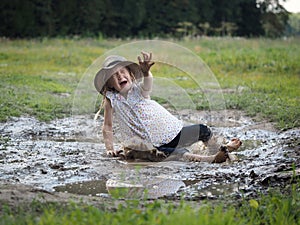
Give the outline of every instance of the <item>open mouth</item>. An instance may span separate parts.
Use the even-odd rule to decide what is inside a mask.
[[[122,89],[127,83],[127,81],[125,80],[119,83],[119,84]]]

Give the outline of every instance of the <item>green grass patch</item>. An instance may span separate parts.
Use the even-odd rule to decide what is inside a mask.
[[[300,39],[274,39],[214,38],[202,38],[198,40],[181,41],[177,43],[188,48],[202,58],[212,70],[221,87],[229,91],[223,92],[227,108],[243,110],[252,116],[258,115],[265,119],[276,123],[278,127],[287,129],[300,126],[300,69],[299,65],[300,57]],[[1,78],[0,121],[4,121],[11,116],[32,115],[42,120],[49,120],[71,114],[74,95],[77,86],[83,74],[92,63],[96,59],[106,51],[131,41],[87,39],[50,39],[14,40],[0,39],[0,74]],[[187,91],[196,102],[198,109],[205,110],[209,109],[209,104],[203,93],[196,90],[197,85],[182,72],[169,66],[157,64],[152,68],[154,76],[168,78]]]
[[[184,44],[193,50],[207,63],[214,73],[222,88],[227,89],[233,89],[233,92],[224,92],[227,109],[240,109],[245,111],[251,116],[258,115],[268,120],[276,123],[278,128],[287,129],[300,126],[300,68],[299,64],[300,58],[300,39],[276,40],[265,39],[217,38],[212,39],[203,39],[199,41],[193,41]]]
[[[0,61],[1,91],[0,106],[0,120],[5,121],[8,117],[26,115],[34,116],[41,120],[48,121],[52,119],[61,117],[71,114],[73,95],[79,81],[84,71],[104,50],[96,41],[64,39],[43,39],[39,40],[16,40],[12,41],[6,40],[1,40],[0,45],[1,50]]]
[[[297,185],[293,184],[291,192],[287,195],[282,195],[280,192],[272,190],[269,195],[263,195],[258,199],[245,199],[236,203],[216,204],[212,201],[208,203],[205,201],[197,202],[186,202],[182,201],[176,204],[158,200],[151,202],[145,202],[138,200],[126,200],[119,204],[114,209],[110,209],[104,204],[97,207],[83,204],[73,204],[43,203],[35,201],[25,207],[14,209],[2,205],[0,217],[0,224],[36,224],[61,225],[73,224],[71,225],[88,224],[137,224],[149,225],[156,224],[186,224],[190,225],[197,224],[206,224],[225,225],[223,224],[237,225],[241,224],[245,225],[276,224],[280,225],[285,224],[300,224],[300,196]]]

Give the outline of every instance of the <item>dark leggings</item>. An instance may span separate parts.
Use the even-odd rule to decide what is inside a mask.
[[[197,125],[192,125],[183,127],[182,129],[176,137],[170,142],[161,146],[157,147],[157,149],[161,151],[169,154],[175,151],[175,148],[179,153],[183,153],[188,151],[183,147],[185,147],[189,146],[199,141],[207,142],[212,136],[212,133],[209,127],[205,125],[201,124],[195,124]]]

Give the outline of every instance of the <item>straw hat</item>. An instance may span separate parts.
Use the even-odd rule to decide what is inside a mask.
[[[110,56],[109,56],[104,60],[102,68],[98,71],[94,79],[94,83],[96,90],[102,94],[103,94],[103,88],[105,84],[114,73],[120,68],[119,66],[125,67],[126,66],[132,73],[136,79],[139,79],[143,77],[142,72],[139,65],[138,64],[131,61],[129,61],[125,58],[121,56],[116,55],[112,55]]]

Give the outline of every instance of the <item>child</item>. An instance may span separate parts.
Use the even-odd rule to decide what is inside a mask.
[[[190,153],[184,147],[189,146],[198,141],[208,142],[212,135],[210,128],[202,124],[187,126],[183,126],[181,121],[171,114],[163,107],[155,101],[150,99],[153,79],[150,69],[153,65],[152,58],[152,53],[141,52],[142,57],[138,56],[138,60],[139,64],[126,60],[124,57],[113,55],[106,58],[101,69],[96,75],[94,82],[96,89],[104,96],[103,101],[104,113],[103,136],[107,154],[111,156],[118,156],[119,152],[114,149],[113,142],[113,113],[115,114],[115,118],[119,126],[122,140],[128,142],[129,140],[138,139],[153,146],[155,148],[167,155],[174,154],[179,154],[185,159],[195,161],[217,162],[218,163],[224,162],[228,157],[228,150],[235,150],[242,144],[238,139],[234,139],[225,146],[221,147],[219,152],[215,155],[207,156],[203,156]]]

